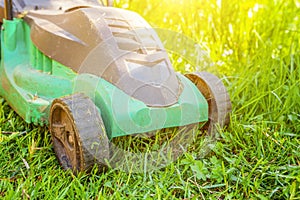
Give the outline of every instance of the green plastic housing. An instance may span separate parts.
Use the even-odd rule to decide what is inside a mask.
[[[4,20],[1,33],[0,95],[4,97],[12,108],[27,122],[42,125],[47,125],[48,121],[51,103],[56,98],[58,98],[76,93],[83,93],[93,100],[100,112],[105,125],[107,134],[110,139],[116,137],[132,134],[142,133],[157,130],[164,128],[182,126],[194,123],[205,122],[208,120],[208,104],[204,97],[199,91],[196,86],[181,74],[176,74],[183,87],[182,92],[176,104],[168,107],[149,107],[144,103],[128,95],[114,85],[97,76],[90,74],[78,74],[68,68],[46,56],[33,45],[30,38],[30,27],[21,19],[15,19],[13,20]]]

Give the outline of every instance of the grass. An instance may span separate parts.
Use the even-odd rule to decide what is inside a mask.
[[[4,100],[0,100],[0,198],[7,199],[300,199],[300,40],[300,2],[296,0],[217,0],[146,0],[142,2],[137,0],[117,0],[117,6],[138,12],[154,27],[167,29],[184,34],[197,43],[208,53],[214,65],[205,69],[218,74],[227,86],[233,105],[230,125],[227,129],[220,132],[220,137],[211,152],[201,160],[197,148],[192,148],[179,159],[161,170],[136,174],[110,169],[104,174],[98,173],[96,168],[89,174],[82,173],[75,177],[69,172],[62,171],[54,155],[48,129],[27,124],[11,110]],[[177,55],[171,55],[175,67],[180,71],[185,72],[186,68]],[[198,71],[203,68],[196,67]]]

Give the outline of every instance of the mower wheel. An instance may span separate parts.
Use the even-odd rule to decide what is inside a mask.
[[[96,163],[101,171],[105,167],[105,160],[109,158],[109,141],[106,134],[104,125],[98,110],[92,101],[87,97],[82,94],[76,94],[67,97],[56,99],[53,101],[50,112],[50,130],[55,152],[60,164],[65,170],[70,169],[76,174],[81,171],[89,171]]]
[[[220,79],[214,75],[207,72],[197,72],[195,73],[185,74],[186,77],[196,85],[199,90],[204,96],[208,102],[209,110],[209,119],[208,123],[204,126],[204,130],[205,128],[209,134],[214,134],[218,125],[221,129],[222,128],[229,124],[229,117],[231,110],[231,103],[228,92]]]

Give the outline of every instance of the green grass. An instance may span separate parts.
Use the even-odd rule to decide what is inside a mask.
[[[223,80],[227,87],[233,104],[233,110],[229,127],[220,133],[220,137],[212,151],[202,159],[197,148],[192,148],[178,160],[161,170],[141,174],[126,173],[110,168],[106,173],[102,174],[95,169],[89,174],[80,174],[76,177],[69,172],[61,171],[53,151],[48,129],[28,125],[10,109],[5,101],[0,100],[0,182],[0,198],[9,199],[151,199],[292,199],[300,199],[300,47],[300,0],[224,0],[220,1],[206,0],[118,0],[117,6],[136,11],[144,17],[156,28],[165,28],[184,34],[202,46],[209,54],[214,65],[205,70],[217,73]],[[178,62],[178,55],[171,55],[178,70],[185,72],[185,67]],[[16,132],[10,135],[6,132]]]

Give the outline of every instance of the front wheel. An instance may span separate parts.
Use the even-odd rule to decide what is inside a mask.
[[[67,97],[56,99],[53,101],[50,112],[50,130],[56,156],[60,164],[65,170],[70,169],[76,174],[77,172],[90,170],[96,163],[100,170],[104,168],[109,157],[109,141],[106,134],[104,125],[98,110],[92,101],[87,97],[82,94],[76,94]]]

